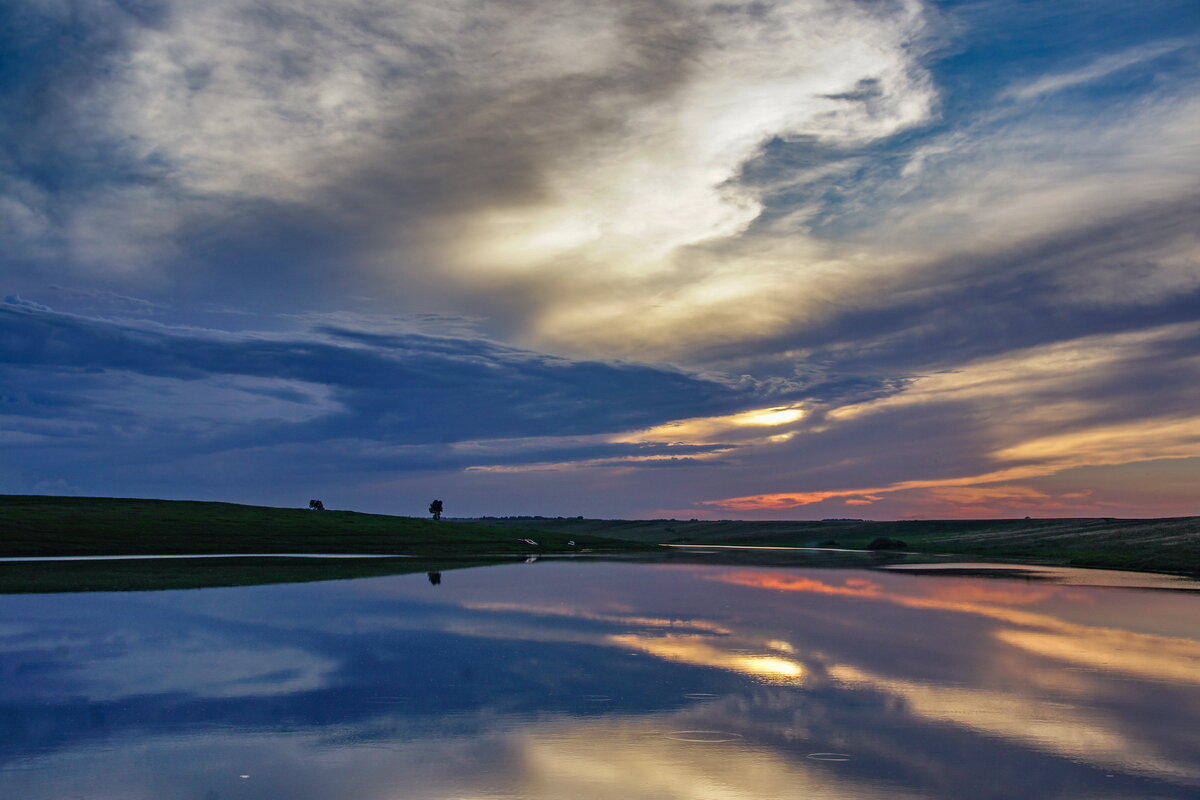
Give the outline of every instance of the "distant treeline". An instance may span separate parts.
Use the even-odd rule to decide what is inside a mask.
[[[559,516],[526,515],[512,515],[508,516],[485,516],[465,518],[460,519],[483,520],[503,520],[510,521],[533,520],[581,520],[585,519],[582,515],[569,517]]]

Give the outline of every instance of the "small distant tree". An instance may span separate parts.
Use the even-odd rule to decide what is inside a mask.
[[[429,507],[429,511],[435,521],[439,520],[443,511],[443,502],[440,500],[433,500]]]
[[[308,508],[311,510],[318,510],[322,511],[325,510],[324,506],[322,501],[318,499],[312,499],[309,501]]]

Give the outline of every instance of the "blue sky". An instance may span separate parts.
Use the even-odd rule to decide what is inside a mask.
[[[331,507],[420,515],[432,497],[444,498],[448,514],[728,517],[1164,516],[1196,513],[1200,457],[1200,270],[1195,229],[1200,205],[1200,9],[1190,2],[614,2],[196,2],[32,0],[0,12],[0,425],[0,492],[214,499],[295,506],[319,495]]]

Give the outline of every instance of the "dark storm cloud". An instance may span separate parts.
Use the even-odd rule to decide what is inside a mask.
[[[589,436],[640,428],[677,418],[735,411],[761,401],[752,389],[646,365],[566,360],[481,340],[409,333],[389,334],[330,325],[288,337],[171,328],[151,323],[107,320],[57,313],[35,303],[10,297],[0,308],[0,353],[5,389],[0,398],[11,448],[25,453],[9,470],[48,468],[70,447],[74,452],[69,470],[81,479],[95,479],[97,471],[157,463],[172,471],[190,459],[225,459],[235,452],[242,466],[274,474],[388,474],[416,470],[455,470],[485,461],[492,465],[595,459],[685,458],[721,445],[613,444]],[[455,447],[474,440],[491,441],[487,446]]]
[[[309,382],[336,388],[339,401],[362,413],[373,411],[392,417],[381,424],[416,424],[408,435],[414,439],[454,440],[468,436],[570,435],[621,430],[675,418],[728,411],[744,403],[745,396],[724,385],[678,372],[641,365],[566,360],[484,341],[410,334],[391,336],[340,329],[326,329],[329,339],[243,336],[120,323],[58,314],[26,302],[9,300],[0,310],[4,363],[53,368],[125,370],[140,374],[182,379],[198,379],[213,375],[239,375]]]

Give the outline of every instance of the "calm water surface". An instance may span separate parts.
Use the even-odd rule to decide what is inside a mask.
[[[0,797],[228,800],[243,798],[457,800],[944,798],[1200,798],[1200,592],[1063,585],[1037,580],[869,570],[544,562],[444,572],[438,585],[421,575],[264,587],[135,593],[0,596]]]

